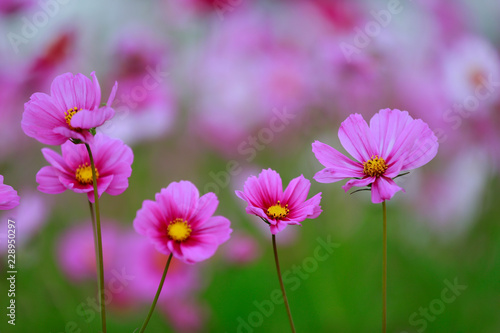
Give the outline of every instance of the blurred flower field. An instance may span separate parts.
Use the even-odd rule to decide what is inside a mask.
[[[366,192],[343,191],[346,180],[327,185],[314,176],[326,167],[318,159],[316,140],[350,156],[338,130],[352,114],[360,114],[367,122],[382,109],[399,109],[427,124],[440,146],[434,158],[394,180],[403,190],[387,199],[388,276],[387,281],[387,331],[400,333],[427,332],[500,332],[500,209],[499,205],[500,135],[500,7],[499,1],[315,0],[233,0],[135,1],[0,0],[0,194],[16,189],[20,204],[0,200],[0,269],[1,332],[100,332],[101,322],[96,285],[96,256],[89,201],[93,202],[92,172],[83,143],[78,148],[82,159],[76,164],[71,141],[92,142],[104,192],[99,201],[102,230],[105,299],[108,332],[133,332],[141,327],[157,290],[170,251],[174,255],[147,332],[289,332],[289,323],[276,273],[270,229],[276,235],[282,276],[297,332],[380,332],[382,309],[382,205]],[[77,75],[100,95],[82,108],[107,114],[97,120],[77,109],[60,120],[67,129],[50,135],[36,127],[44,125],[40,93],[55,95],[54,80],[64,74],[68,83]],[[247,214],[252,200],[245,184],[266,169],[277,170],[285,186],[301,175],[309,205],[268,205],[267,218]],[[172,183],[184,180],[172,193],[199,190],[200,200],[210,207],[197,228],[172,215],[168,240],[158,240],[155,207],[165,206],[171,196],[154,196]],[[182,252],[179,244],[203,229],[200,225],[218,219],[217,239],[199,239],[205,251]],[[9,221],[15,221],[15,289],[13,295],[8,258]],[[284,217],[305,207],[301,226],[280,224]],[[389,169],[377,155],[370,173],[376,179]],[[15,299],[15,326],[9,320],[11,299]],[[40,133],[48,135],[46,145],[36,140]],[[106,167],[108,162],[122,159],[120,166]]]

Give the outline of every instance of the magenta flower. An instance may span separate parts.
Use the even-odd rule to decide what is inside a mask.
[[[310,187],[310,181],[301,176],[291,180],[284,192],[280,175],[272,169],[262,170],[258,177],[252,176],[247,179],[244,186],[244,191],[235,191],[236,195],[247,202],[246,212],[257,216],[270,224],[270,230],[273,235],[283,230],[288,225],[302,225],[299,223],[308,218],[312,219],[319,216],[322,211],[320,206],[321,194],[320,192],[308,200],[306,200]]]
[[[94,72],[91,72],[92,81],[82,74],[75,75],[68,73],[60,75],[52,82],[50,95],[43,93],[34,93],[26,104],[21,124],[25,134],[45,144],[58,145],[62,144],[71,138],[77,139],[87,142],[91,142],[94,136],[87,130],[100,126],[107,120],[113,117],[114,111],[111,106],[116,93],[117,83],[115,83],[105,107],[100,107],[101,99],[101,93],[99,84]]]
[[[36,175],[36,181],[39,183],[38,190],[45,193],[55,194],[63,192],[68,189],[72,190],[77,193],[87,193],[89,201],[94,202],[94,195],[92,171],[88,154],[85,145],[81,144],[75,145],[68,141],[61,146],[62,156],[48,148],[43,148],[42,152],[45,158],[51,165],[43,167]],[[99,198],[105,192],[111,195],[118,195],[124,192],[128,186],[128,179],[132,173],[131,165],[133,161],[133,154],[131,149],[121,141],[117,139],[110,138],[103,134],[97,133],[94,139],[94,142],[89,144],[93,155],[96,169],[97,185]]]
[[[20,199],[18,195],[16,190],[15,190],[10,186],[3,183],[4,178],[1,174],[0,177],[0,210],[8,210],[13,208],[19,205],[19,201]]]
[[[145,200],[134,221],[134,227],[139,234],[147,236],[159,252],[166,254],[172,253],[175,257],[187,263],[193,263],[205,260],[214,254],[219,245],[227,241],[231,235],[230,222],[227,218],[220,216],[212,216],[218,205],[218,200],[215,194],[210,192],[200,197],[198,190],[189,180],[188,181],[174,182],[156,194],[155,201]]]
[[[346,192],[354,186],[362,187],[367,186],[371,187],[372,203],[379,203],[392,198],[395,193],[403,189],[394,182],[393,178],[397,176],[402,172],[420,167],[432,160],[437,153],[438,147],[437,138],[426,123],[419,119],[415,120],[405,111],[385,109],[372,117],[369,126],[360,114],[350,115],[342,124],[339,130],[339,138],[344,148],[354,157],[355,161],[348,158],[333,148],[316,140],[312,145],[312,149],[316,157],[325,168],[314,175],[315,180],[322,183],[329,183],[352,177],[343,187]]]

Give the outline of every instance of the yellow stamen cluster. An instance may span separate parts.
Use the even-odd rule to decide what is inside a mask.
[[[184,219],[177,218],[176,219],[170,222],[167,228],[167,233],[170,239],[174,240],[175,241],[180,242],[184,241],[189,238],[190,234],[191,234],[192,230],[190,226],[187,221],[182,220]]]
[[[267,209],[267,215],[272,218],[275,219],[281,219],[286,217],[289,213],[288,205],[287,203],[284,207],[280,205],[280,201],[276,201],[278,203],[272,206]]]
[[[71,120],[74,115],[75,114],[79,111],[77,107],[73,107],[75,108],[69,109],[69,110],[65,112],[65,119],[71,130],[76,129],[71,126]]]
[[[91,166],[87,163],[86,163],[79,165],[79,166],[76,171],[75,175],[76,179],[80,184],[85,185],[91,184],[93,183],[93,179]],[[99,174],[97,168],[96,169],[96,181],[99,177]]]
[[[379,177],[384,174],[388,167],[384,159],[379,157],[378,155],[374,155],[371,159],[363,163],[363,172],[366,176],[373,177]]]

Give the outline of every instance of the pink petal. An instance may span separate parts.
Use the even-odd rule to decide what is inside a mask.
[[[172,220],[176,218],[181,218],[190,222],[192,214],[195,212],[198,203],[199,195],[198,189],[189,181],[172,182],[166,189],[162,189],[160,193],[156,195],[156,199],[166,212],[165,215],[172,218]]]
[[[72,173],[72,169],[69,168],[62,156],[57,153],[54,151],[48,148],[42,148],[42,153],[44,157],[47,161],[50,164],[60,172],[63,173]]]
[[[386,159],[390,156],[394,148],[398,149],[401,142],[397,143],[398,139],[408,126],[414,119],[405,111],[386,109],[382,109],[370,119],[370,128],[372,131],[374,139],[377,144],[377,149],[379,153],[379,157]],[[399,145],[395,147],[396,143]]]
[[[158,229],[162,226],[166,226],[168,222],[164,213],[157,202],[149,200],[145,200],[143,203],[142,208],[137,211],[136,217],[133,222],[134,228],[138,233],[143,235],[147,235],[148,230],[152,228],[154,229]]]
[[[282,181],[280,175],[275,171],[271,169],[267,169],[262,171],[259,176],[259,181],[261,193],[263,201],[268,207],[277,203],[277,201],[281,199],[283,194],[283,190]]]
[[[246,208],[246,211],[248,214],[255,215],[269,221],[271,224],[271,220],[267,215],[262,208],[257,207],[248,205]]]
[[[74,114],[71,120],[71,125],[73,128],[88,129],[94,128],[102,125],[106,121],[110,119],[114,116],[115,111],[110,107],[102,107],[102,108],[91,110],[83,109]]]
[[[182,258],[178,258],[185,262],[190,264],[202,261],[207,259],[213,256],[219,245],[217,241],[213,235],[208,234],[199,235],[190,237],[187,241],[180,243],[180,247],[182,254]]]
[[[90,161],[87,150],[84,144],[74,144],[69,141],[61,146],[61,151],[66,165],[71,169],[73,173],[76,172],[77,168],[82,165],[86,163],[90,166]]]
[[[64,119],[64,114],[53,101],[51,97],[42,93],[36,93],[31,96],[30,102],[25,103],[23,117],[21,123],[22,128],[26,135],[32,137],[45,144],[54,145],[59,145],[63,143],[67,140],[67,137],[54,132],[53,129],[57,127],[66,126],[67,125]]]
[[[57,127],[53,129],[53,133],[59,134],[67,138],[67,139],[72,138],[81,140],[82,142],[91,143],[93,142],[94,138],[92,134],[89,131],[85,130],[79,132],[69,129],[69,127]]]
[[[319,162],[327,168],[332,169],[340,174],[345,174],[346,176],[342,178],[353,177],[359,177],[363,175],[362,172],[363,168],[361,163],[353,161],[330,146],[319,141],[315,141],[312,145],[312,150]]]
[[[371,192],[372,196],[372,203],[380,203],[386,200],[390,200],[395,193],[403,189],[396,184],[392,179],[384,177],[378,177],[374,183],[372,184],[372,188]]]
[[[371,131],[366,122],[360,114],[352,114],[341,125],[338,135],[343,146],[357,161],[362,162],[369,160],[374,155],[378,153],[374,144],[374,140]]]
[[[405,111],[385,109],[381,111],[372,118],[370,125],[378,141],[381,154],[388,164],[398,163],[401,158],[404,161],[401,166],[400,171],[413,169],[421,166],[429,162],[437,153],[438,146],[437,139],[426,123],[419,119],[415,120]]]
[[[301,203],[305,201],[309,192],[310,186],[311,186],[310,181],[306,179],[302,175],[292,180],[291,180],[285,191],[283,195],[283,199],[281,204],[287,204],[292,207]]]
[[[54,167],[50,166],[44,166],[36,175],[36,182],[40,185],[36,188],[41,192],[52,194],[56,194],[64,192],[67,188],[60,182],[59,177],[59,172]]]
[[[346,193],[348,191],[354,186],[359,187],[363,187],[375,182],[376,178],[377,177],[365,177],[367,178],[359,179],[352,179],[350,180],[343,186],[342,187]]]
[[[95,74],[95,71],[94,71],[90,74],[92,78],[93,88],[95,96],[94,102],[93,109],[96,109],[100,107],[101,97],[101,89],[97,78]]]
[[[106,105],[106,106],[111,107],[116,95],[118,84],[115,80],[115,83],[113,87],[107,102]]]
[[[342,180],[346,178],[355,177],[364,177],[363,171],[355,172],[349,169],[342,170],[337,168],[326,168],[319,171],[314,175],[313,179],[320,183],[331,183],[336,182]],[[364,169],[363,168],[361,163],[360,170]]]
[[[200,235],[208,235],[208,234],[213,236],[217,244],[221,244],[229,239],[232,231],[230,228],[230,221],[226,218],[222,216],[214,216],[197,226],[197,228],[193,230],[192,236],[194,237]]]
[[[275,235],[280,232],[284,230],[287,226],[288,224],[282,221],[278,221],[278,223],[274,225],[270,225],[270,230],[273,235]]]
[[[96,161],[96,165],[99,169],[107,172],[108,170],[112,172],[114,166],[118,163],[125,163],[131,165],[134,157],[132,150],[119,139],[113,138],[98,132],[94,138],[95,142],[91,147],[93,155]]]
[[[301,222],[308,218],[312,219],[318,217],[322,211],[320,204],[321,198],[321,193],[319,193],[314,196],[309,199],[310,200],[305,201],[299,205],[291,208],[290,213],[287,217],[290,221],[290,223],[295,222]]]
[[[199,227],[206,221],[210,219],[215,212],[218,206],[219,202],[216,195],[210,192],[206,194],[199,198],[196,210],[193,215],[190,221],[189,221],[193,227]]]
[[[113,175],[112,175],[104,177],[100,177],[97,181],[98,197],[100,198],[102,195],[108,188],[114,177]],[[94,191],[92,190],[91,192],[87,192],[88,198],[93,204],[94,202]],[[74,188],[73,190],[76,192]]]
[[[66,111],[75,107],[78,109],[92,109],[95,105],[101,103],[96,98],[97,96],[100,100],[100,90],[99,93],[99,97],[96,93],[96,85],[88,78],[82,74],[73,75],[72,73],[65,73],[55,78],[51,86],[51,95],[61,109]]]
[[[0,176],[0,210],[8,210],[13,208],[19,205],[20,198],[17,193],[18,192],[11,187],[11,186],[4,184],[3,183],[3,176]]]

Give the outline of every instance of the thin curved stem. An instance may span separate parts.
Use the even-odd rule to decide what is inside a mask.
[[[167,273],[172,257],[172,253],[171,253],[168,258],[162,277],[156,294],[148,314],[141,328],[140,333],[144,332],[155,308],[158,299],[162,289]]]
[[[291,330],[294,333],[296,332],[293,321],[288,301],[283,283],[282,278],[279,262],[276,243],[276,238],[274,234],[273,233],[272,238],[272,239],[274,254],[278,277],[281,289],[283,296],[284,302],[287,312]]]
[[[98,270],[99,279],[98,277],[99,300],[101,313],[102,332],[106,333],[106,316],[103,285],[104,286],[103,254],[102,245],[102,240],[100,219],[99,198],[98,193],[96,172],[95,165],[93,157],[90,146],[86,143],[85,143],[88,153],[91,165],[94,191],[95,209],[96,230],[95,234],[97,243]]]
[[[386,202],[384,201],[382,202],[383,212],[383,263],[382,286],[382,297],[383,301],[382,320],[382,332],[385,333],[386,331],[387,319],[387,221],[386,206]]]

